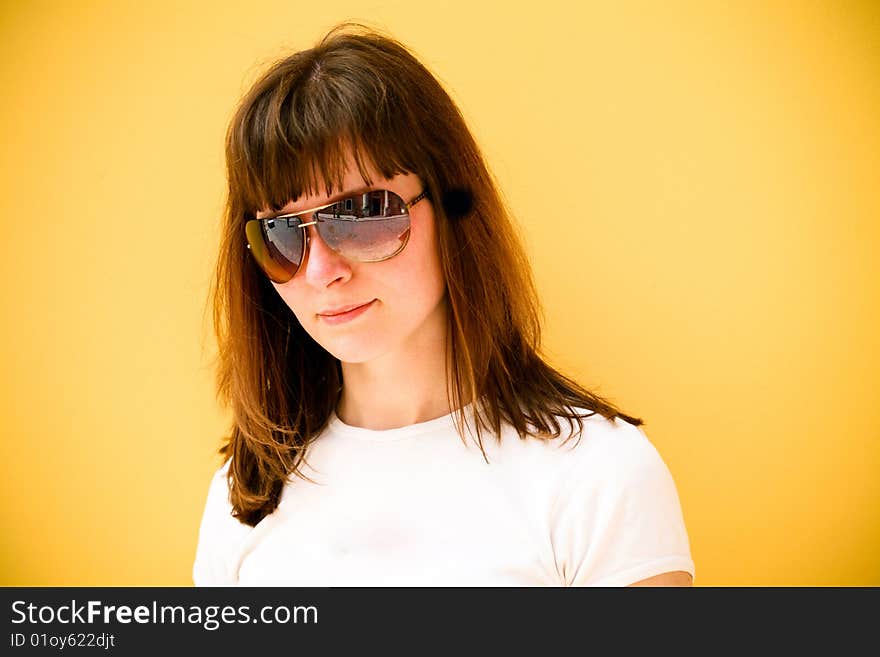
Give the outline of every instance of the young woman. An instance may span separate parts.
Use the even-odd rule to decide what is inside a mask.
[[[555,370],[541,357],[538,304],[528,262],[493,178],[457,107],[430,72],[398,41],[363,27],[342,24],[315,46],[274,63],[244,96],[229,126],[226,144],[228,193],[221,247],[212,294],[218,346],[218,395],[233,414],[231,431],[220,451],[224,459],[208,490],[193,572],[195,585],[384,586],[691,585],[694,567],[676,488],[668,468],[635,419]]]

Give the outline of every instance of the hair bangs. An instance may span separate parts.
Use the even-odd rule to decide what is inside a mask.
[[[407,150],[404,136],[413,132],[401,112],[393,112],[393,106],[386,101],[386,90],[362,74],[352,75],[341,83],[330,81],[318,73],[323,69],[319,62],[314,62],[307,80],[275,70],[268,72],[259,88],[263,90],[243,100],[230,126],[227,144],[228,177],[230,194],[249,215],[266,209],[276,211],[305,195],[331,194],[343,191],[344,178],[352,160],[366,185],[373,185],[368,169],[370,165],[385,179],[416,169]]]

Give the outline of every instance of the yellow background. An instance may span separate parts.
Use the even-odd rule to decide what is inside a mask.
[[[0,127],[0,222],[2,493],[0,585],[189,585],[199,520],[226,417],[214,400],[211,365],[214,345],[204,309],[224,189],[222,141],[235,102],[268,62],[294,49],[309,47],[334,23],[351,17],[386,29],[411,47],[451,91],[481,143],[523,230],[544,303],[547,351],[559,366],[640,418],[677,480],[700,585],[880,585],[880,339],[878,333],[880,290],[880,9],[874,2],[540,2],[529,8],[500,2],[174,2],[4,2],[0,11]]]

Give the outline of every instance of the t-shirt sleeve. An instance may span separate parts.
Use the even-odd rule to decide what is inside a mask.
[[[695,570],[679,497],[671,473],[655,447],[641,429],[618,418],[614,423],[604,420],[587,423],[582,441],[573,451],[573,464],[566,472],[557,503],[557,522],[553,531],[553,544],[559,570],[565,584],[571,586],[626,586],[646,578],[670,571],[685,571],[694,576]]]
[[[208,490],[207,497],[200,526],[195,558],[192,571],[193,582],[195,586],[233,586],[237,584],[237,556],[239,546],[253,528],[240,522],[232,516],[232,506],[229,500],[229,490],[227,476],[229,462],[227,461],[212,477]]]

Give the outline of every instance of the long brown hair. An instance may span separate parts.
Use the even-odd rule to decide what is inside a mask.
[[[522,439],[560,437],[562,430],[558,418],[566,419],[573,435],[580,435],[580,419],[598,413],[613,421],[616,416],[638,426],[643,420],[623,414],[610,403],[557,371],[540,355],[540,308],[528,260],[509,212],[479,148],[454,102],[436,79],[402,43],[373,29],[354,23],[344,23],[331,30],[315,47],[297,52],[274,63],[242,97],[226,134],[226,159],[228,187],[220,247],[210,298],[218,347],[216,377],[218,400],[233,413],[232,428],[219,452],[231,460],[228,475],[234,516],[252,526],[275,509],[284,483],[292,473],[305,478],[300,469],[308,447],[326,425],[339,399],[343,379],[339,362],[309,336],[247,252],[244,222],[266,207],[276,210],[305,193],[317,193],[322,182],[328,195],[341,187],[348,148],[366,180],[366,157],[386,179],[407,171],[418,175],[435,201],[466,189],[471,202],[460,217],[441,202],[434,205],[442,265],[447,287],[450,372],[447,391],[461,437],[468,420],[464,408],[472,401],[477,442],[483,451],[482,430],[488,430],[500,441],[502,421],[512,425]]]

